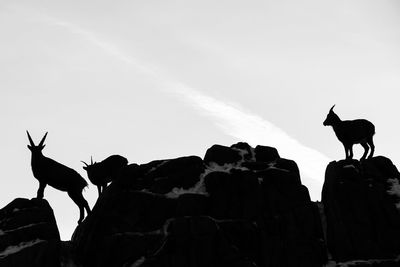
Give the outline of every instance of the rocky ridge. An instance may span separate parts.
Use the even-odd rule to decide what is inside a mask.
[[[282,158],[275,148],[263,146],[251,147],[244,142],[228,146],[215,145],[208,149],[203,159],[196,156],[154,161],[143,165],[131,164],[121,170],[118,179],[108,186],[97,201],[91,214],[77,228],[70,242],[60,242],[56,236],[30,236],[20,233],[27,240],[45,240],[56,244],[56,251],[45,251],[41,255],[50,255],[49,259],[58,258],[58,265],[36,265],[41,266],[112,266],[156,267],[203,266],[289,266],[400,266],[400,242],[400,213],[396,206],[399,202],[396,187],[399,183],[400,174],[388,158],[378,157],[363,162],[353,161],[331,162],[327,168],[321,203],[311,202],[307,187],[302,185],[298,167],[294,161]],[[32,247],[25,247],[19,250],[29,254],[6,253],[12,242],[22,244],[15,236],[6,238],[10,234],[6,229],[12,202],[0,211],[0,250],[5,249],[0,256],[0,266],[28,266],[18,263],[7,265],[10,259],[29,260]],[[27,207],[39,200],[22,200]],[[31,225],[30,216],[24,215],[25,225]],[[46,201],[41,200],[48,213],[52,212]],[[49,219],[52,229],[56,229],[55,220]],[[47,260],[45,256],[37,261]],[[17,226],[15,232],[21,231]]]

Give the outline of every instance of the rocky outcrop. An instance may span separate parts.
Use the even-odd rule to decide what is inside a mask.
[[[311,202],[307,188],[302,184],[298,165],[292,160],[281,158],[275,148],[263,146],[251,147],[244,142],[229,146],[215,145],[208,149],[203,159],[195,156],[153,161],[143,165],[131,164],[123,168],[117,177],[99,197],[92,211],[76,229],[71,241],[61,242],[52,210],[46,200],[16,199],[0,211],[0,267],[38,266],[99,267],[119,266],[142,267],[272,267],[373,266],[377,267],[400,266],[400,173],[388,158],[378,157],[360,162],[355,160],[332,162],[328,165],[322,195],[322,203]]]
[[[360,162],[355,160],[332,162],[328,165],[322,195],[322,199],[327,220],[327,241],[333,260],[341,262],[354,260],[383,259],[396,258],[400,253],[400,213],[396,206],[399,198],[389,193],[394,181],[399,182],[400,174],[390,160],[384,157],[376,157]]]
[[[31,200],[19,198],[14,200],[5,207],[0,210],[0,266],[9,267],[21,267],[25,266],[36,267],[55,267],[60,266],[60,255],[59,250],[60,242],[60,238],[53,211],[46,200],[33,199]]]
[[[321,266],[326,260],[322,229],[317,206],[310,200],[307,188],[302,185],[298,168],[294,161],[280,158],[275,148],[259,146],[254,149],[245,143],[239,143],[229,147],[215,145],[208,150],[203,160],[195,156],[166,160],[155,161],[144,165],[130,165],[122,171],[120,177],[109,186],[98,200],[92,212],[76,230],[72,240],[79,258],[85,266],[199,266]]]

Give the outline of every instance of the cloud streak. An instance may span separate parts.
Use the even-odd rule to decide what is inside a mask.
[[[120,49],[119,47],[112,43],[103,40],[93,32],[87,30],[79,26],[79,25],[57,19],[53,17],[47,15],[43,15],[42,18],[43,21],[55,26],[58,26],[63,28],[69,32],[78,36],[82,39],[87,41],[107,54],[115,58],[140,71],[145,74],[154,76],[155,74],[151,69],[143,65],[139,64]]]
[[[67,21],[58,18],[47,14],[38,10],[25,5],[15,4],[8,4],[9,9],[14,11],[18,16],[20,18],[26,19],[33,22],[37,22],[59,28],[70,34],[75,35],[98,49],[107,55],[112,57],[138,70],[143,73],[148,75],[155,76],[155,73],[150,68],[140,64],[131,57],[130,57],[116,45],[114,43],[105,41],[102,37],[93,32],[86,29],[77,24]]]
[[[44,15],[42,20],[53,25],[61,27],[85,40],[109,55],[120,60],[120,61],[152,78],[159,88],[169,93],[173,93],[200,113],[208,117],[227,135],[242,141],[248,142],[252,145],[260,144],[273,146],[277,148],[281,156],[295,160],[298,164],[300,170],[303,175],[302,182],[309,188],[312,199],[319,199],[326,165],[331,160],[318,151],[302,144],[275,125],[257,115],[250,112],[235,104],[229,104],[206,95],[200,91],[190,87],[184,84],[173,80],[154,68],[141,63],[129,56],[112,43],[104,41],[92,32],[82,28],[75,24]]]
[[[175,84],[169,90],[181,96],[187,102],[205,115],[211,117],[216,125],[226,134],[235,138],[241,141],[245,141],[254,146],[258,144],[273,146],[277,148],[282,157],[293,159],[298,163],[301,173],[304,174],[301,181],[310,189],[310,194],[313,199],[319,199],[323,182],[325,167],[330,160],[328,157],[316,150],[308,147],[302,144],[278,127],[261,117],[243,109],[236,105],[225,103],[186,86]]]

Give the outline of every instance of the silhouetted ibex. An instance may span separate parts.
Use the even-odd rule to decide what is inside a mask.
[[[93,184],[97,186],[99,195],[103,192],[108,183],[112,181],[119,170],[123,167],[127,166],[128,162],[126,158],[119,155],[112,155],[102,161],[98,163],[97,162],[93,163],[93,159],[91,157],[91,163],[89,166],[86,162],[82,161],[86,166],[82,168],[87,171],[88,178]]]
[[[82,190],[88,185],[84,178],[79,173],[72,169],[59,163],[54,160],[44,156],[41,151],[45,147],[44,142],[47,135],[47,131],[37,147],[34,143],[28,131],[27,132],[28,138],[30,143],[27,147],[31,150],[31,166],[34,177],[39,181],[39,188],[37,192],[37,198],[42,199],[44,195],[44,190],[47,184],[59,190],[67,192],[69,196],[79,208],[80,212],[80,216],[78,222],[79,225],[84,218],[84,210],[85,208],[87,213],[90,213],[90,208],[87,202],[82,195]]]
[[[337,137],[342,143],[344,147],[345,151],[346,159],[353,159],[353,149],[352,151],[353,144],[361,144],[365,150],[361,160],[365,159],[368,153],[369,147],[371,147],[371,152],[368,158],[370,158],[373,156],[375,147],[373,141],[373,136],[375,133],[375,126],[369,121],[364,119],[350,120],[346,120],[342,121],[337,114],[334,113],[333,109],[335,106],[334,104],[330,110],[327,117],[323,123],[324,126],[332,126],[335,133]]]

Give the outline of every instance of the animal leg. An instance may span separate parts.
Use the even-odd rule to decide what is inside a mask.
[[[347,146],[344,145],[345,155],[345,159],[348,159],[348,150]]]
[[[373,136],[371,136],[367,138],[367,142],[371,148],[371,151],[369,156],[368,157],[368,158],[372,158],[374,153],[375,147],[373,141]]]
[[[87,215],[91,213],[91,211],[90,206],[89,206],[87,201],[83,198],[83,197],[82,195],[83,203],[84,207],[86,211]]]
[[[353,157],[353,144],[349,145],[349,149],[348,147],[349,151],[349,159],[352,159]]]
[[[47,184],[45,183],[40,182],[38,191],[37,192],[37,198],[39,199],[43,199],[44,195],[44,191]]]
[[[360,160],[365,160],[366,157],[368,153],[369,149],[369,147],[367,143],[365,142],[361,143],[362,147],[363,145],[364,150],[365,150],[363,155]]]
[[[346,159],[352,159],[353,157],[352,144],[350,145],[344,145],[345,149]]]
[[[88,215],[90,212],[90,208],[87,202],[82,195],[82,192],[76,191],[69,191],[68,194],[70,197],[79,208],[80,212],[80,216],[78,222],[78,224],[80,224],[84,218],[84,210],[85,208]]]

